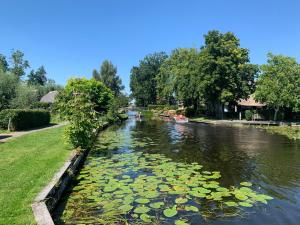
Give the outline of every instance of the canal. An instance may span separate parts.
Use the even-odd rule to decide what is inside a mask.
[[[299,224],[300,218],[300,142],[289,139],[285,137],[268,133],[263,130],[252,127],[234,127],[191,123],[183,124],[155,120],[139,121],[132,118],[120,125],[111,127],[100,135],[97,145],[90,153],[74,184],[60,204],[55,214],[56,224],[176,224],[180,225],[189,224],[275,224]]]

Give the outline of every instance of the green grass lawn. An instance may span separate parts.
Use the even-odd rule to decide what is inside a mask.
[[[10,133],[8,130],[0,129],[0,134],[6,134]]]
[[[59,127],[29,134],[22,136],[5,143],[0,143],[0,224],[11,225],[15,224],[26,225],[35,224],[31,208],[31,203],[36,196],[51,179],[55,173],[64,163],[69,156],[71,151],[70,146],[66,145],[63,139],[63,127]]]
[[[200,116],[202,117],[193,117],[189,118],[190,121],[199,122],[213,123],[216,121],[214,120],[204,116]]]

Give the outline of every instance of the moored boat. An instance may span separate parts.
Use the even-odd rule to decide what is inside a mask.
[[[176,115],[173,117],[176,123],[185,123],[189,122],[188,118],[182,115]]]

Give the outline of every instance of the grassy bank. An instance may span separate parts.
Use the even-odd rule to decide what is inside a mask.
[[[56,171],[61,167],[70,154],[70,147],[66,145],[63,139],[63,127],[59,127],[29,134],[12,140],[6,143],[0,143],[0,169],[1,173],[0,180],[0,224],[13,225],[17,224],[24,225],[35,224],[31,208],[31,204],[34,198],[51,179]]]
[[[273,126],[269,127],[262,127],[270,133],[274,133],[287,136],[288,138],[296,140],[296,139],[300,139],[300,127],[281,126],[280,126]]]
[[[189,120],[192,122],[197,122],[210,123],[214,124],[216,121],[216,120],[206,117],[202,116],[203,117],[191,117]]]

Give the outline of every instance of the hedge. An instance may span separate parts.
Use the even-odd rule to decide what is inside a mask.
[[[3,130],[8,128],[9,121],[10,119],[10,130],[14,131],[17,130],[23,130],[37,127],[47,125],[50,123],[50,112],[46,110],[23,109],[22,109],[7,109],[0,112],[0,126]]]

